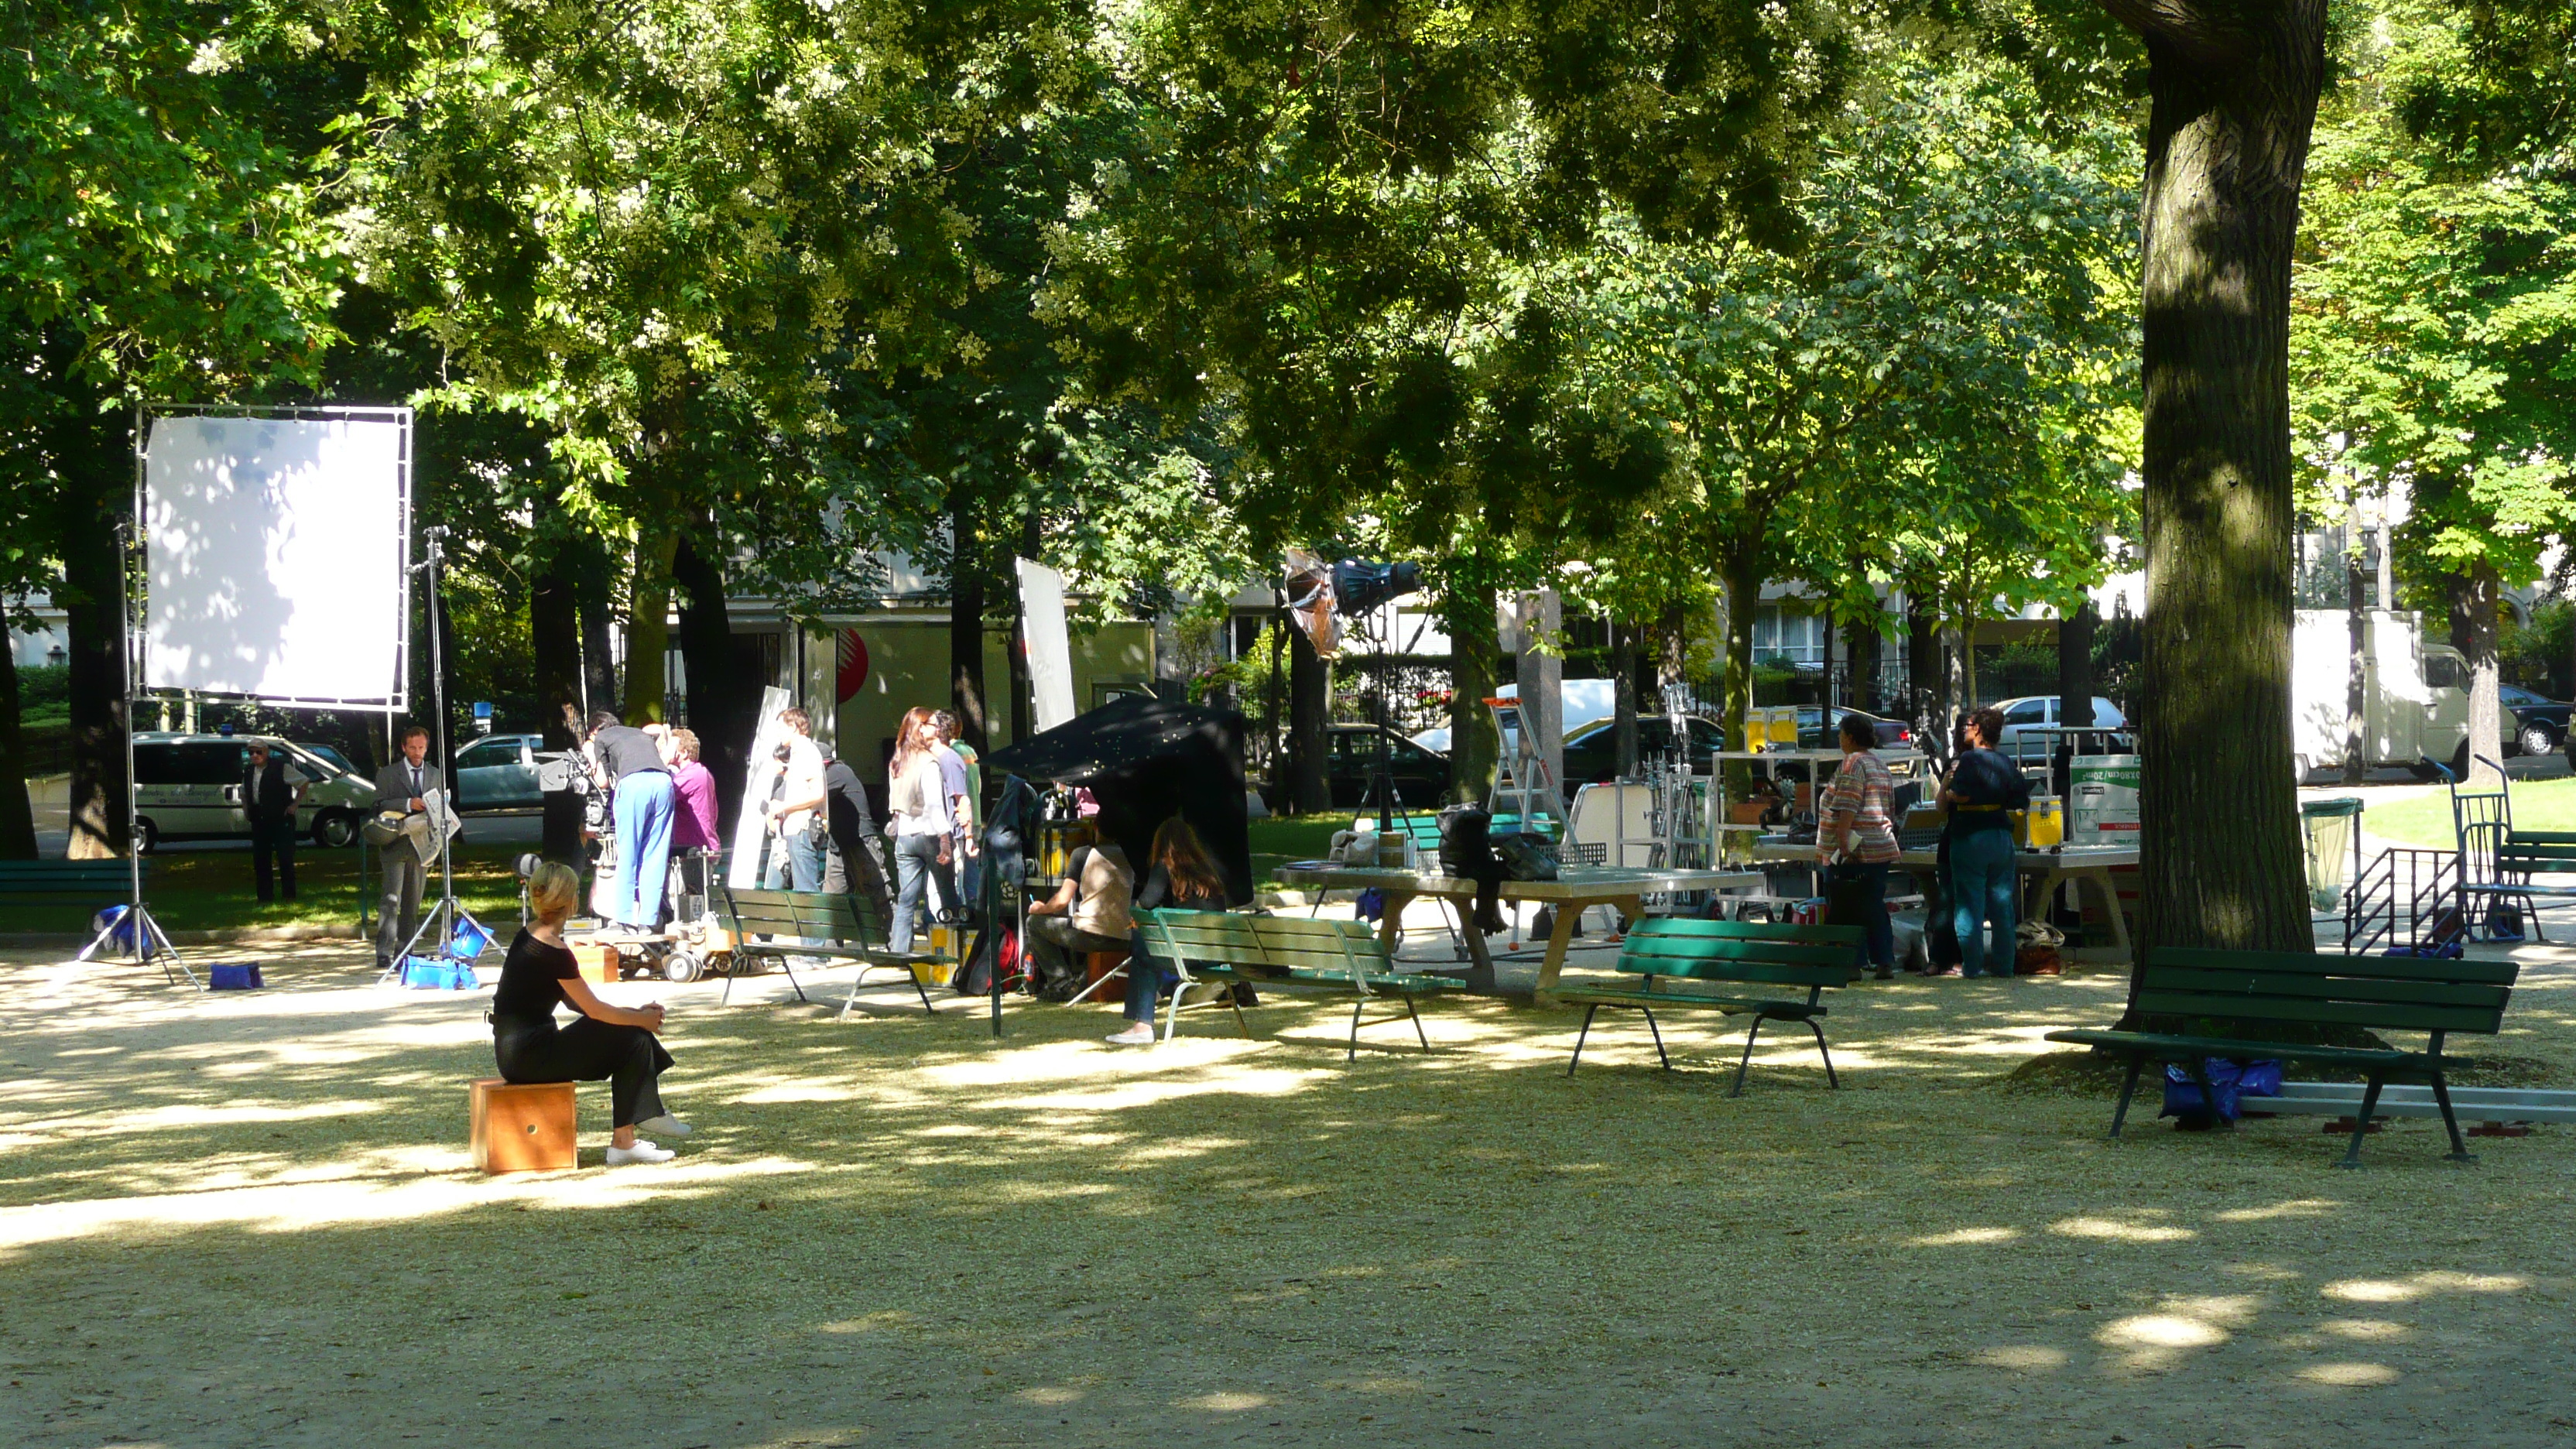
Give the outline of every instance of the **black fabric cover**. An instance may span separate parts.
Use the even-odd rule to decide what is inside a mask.
[[[1196,829],[1225,877],[1230,905],[1249,904],[1253,897],[1243,756],[1244,720],[1238,713],[1127,695],[986,757],[984,765],[1037,781],[1088,787],[1119,830],[1114,839],[1142,872],[1149,860],[1153,834],[1162,821],[1177,812]]]

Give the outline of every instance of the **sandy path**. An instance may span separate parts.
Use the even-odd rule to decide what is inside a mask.
[[[1329,1008],[1264,1007],[1255,1022],[1286,1039],[1244,1043],[1211,1015],[1169,1050],[1119,1054],[1097,1044],[1115,1012],[1022,1007],[998,1046],[977,1022],[897,1010],[837,1025],[822,1006],[714,1004],[715,985],[617,987],[674,1002],[672,1101],[704,1127],[672,1167],[483,1179],[465,1164],[463,1081],[488,1071],[483,999],[371,991],[349,952],[271,953],[272,991],[201,999],[111,969],[0,965],[0,1443],[19,1445],[589,1445],[1362,1443],[1765,1444],[2576,1444],[2570,1129],[2484,1142],[2474,1168],[2441,1161],[2437,1127],[2408,1121],[2372,1141],[2369,1171],[2341,1173],[2311,1118],[2252,1123],[2231,1141],[2144,1125],[2126,1146],[2103,1144],[2106,1102],[2010,1094],[1989,1084],[2057,1025],[2109,1020],[2115,980],[1871,984],[1841,994],[1831,1025],[1847,1090],[1827,1093],[1808,1046],[1764,1048],[1745,1097],[1724,1096],[1735,1036],[1702,1021],[1671,1030],[1688,1072],[1659,1074],[1640,1030],[1617,1026],[1565,1080],[1572,1015],[1446,1004],[1431,1019],[1435,1056],[1371,1053],[1344,1069]],[[2502,1052],[2567,1068],[2576,1042],[2576,969],[2536,947]],[[586,1162],[604,1141],[605,1093],[585,1088]]]

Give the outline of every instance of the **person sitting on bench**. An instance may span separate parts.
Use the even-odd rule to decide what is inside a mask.
[[[1101,843],[1073,851],[1065,878],[1052,898],[1028,908],[1027,947],[1038,974],[1039,993],[1048,999],[1067,1000],[1082,989],[1083,968],[1075,953],[1127,950],[1132,929],[1131,905],[1135,887],[1134,871],[1117,840],[1121,832],[1114,811],[1105,808],[1095,819]]]
[[[1161,908],[1221,912],[1227,908],[1223,878],[1195,830],[1177,814],[1164,821],[1154,837],[1149,875],[1134,904],[1137,911]],[[1140,941],[1131,945],[1127,974],[1124,1014],[1130,1026],[1105,1040],[1116,1045],[1150,1045],[1156,1038],[1154,1020],[1163,985],[1161,972],[1148,960]]]
[[[639,1128],[676,1139],[692,1129],[667,1113],[658,1094],[658,1077],[675,1063],[656,1038],[666,1013],[658,1003],[631,1010],[602,1002],[578,973],[575,958],[564,943],[560,928],[577,904],[580,879],[570,867],[551,861],[539,865],[529,878],[529,901],[536,921],[520,931],[509,946],[491,1008],[497,1066],[503,1079],[516,1085],[606,1079],[612,1081],[613,1133],[606,1160],[609,1166],[668,1161],[676,1154],[636,1135]],[[558,1030],[553,1011],[559,1002],[581,1013],[571,1025]]]

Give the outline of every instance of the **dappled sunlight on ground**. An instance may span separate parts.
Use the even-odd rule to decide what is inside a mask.
[[[1660,1017],[1678,1071],[1660,1070],[1642,1020],[1604,1012],[1573,1079],[1564,1075],[1580,1014],[1477,1000],[1426,1005],[1427,1055],[1404,1025],[1370,1027],[1346,1064],[1347,1005],[1265,998],[1245,1039],[1223,1009],[1191,1011],[1169,1046],[1113,1049],[1116,1007],[1011,1004],[997,1041],[981,1003],[872,979],[846,1022],[847,969],[737,982],[617,983],[605,995],[670,1003],[671,1106],[700,1127],[668,1166],[605,1170],[606,1089],[581,1089],[582,1169],[486,1179],[466,1161],[465,1083],[492,1070],[481,993],[376,990],[361,952],[310,946],[261,952],[271,989],[218,998],[171,990],[130,967],[1,963],[0,1247],[21,1312],[0,1316],[0,1442],[31,1444],[621,1444],[1427,1442],[1489,1436],[1543,1444],[1882,1443],[2576,1442],[2562,1418],[2576,1258],[2562,1227],[2576,1128],[2482,1142],[2474,1168],[2441,1161],[2438,1124],[2396,1122],[2349,1175],[2313,1118],[2278,1118],[2227,1135],[2168,1132],[2142,1107],[2124,1144],[2107,1144],[2108,1098],[1996,1088],[2052,1028],[2110,1022],[2122,978],[1864,983],[1828,995],[1837,1092],[1803,1029],[1765,1028],[1742,1096],[1729,1096],[1746,1023],[1691,1011]],[[2576,1066],[2576,952],[2535,946],[2506,1053]],[[593,1395],[566,1385],[641,1375],[649,1393]]]

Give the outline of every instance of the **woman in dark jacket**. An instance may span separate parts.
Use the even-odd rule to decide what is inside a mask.
[[[1166,909],[1222,911],[1227,907],[1223,877],[1194,829],[1177,814],[1158,827],[1150,853],[1150,870],[1135,900],[1135,910]],[[1117,1045],[1150,1045],[1155,1039],[1154,1017],[1164,984],[1160,973],[1143,952],[1141,926],[1130,952],[1124,1015],[1131,1025],[1106,1040]]]

